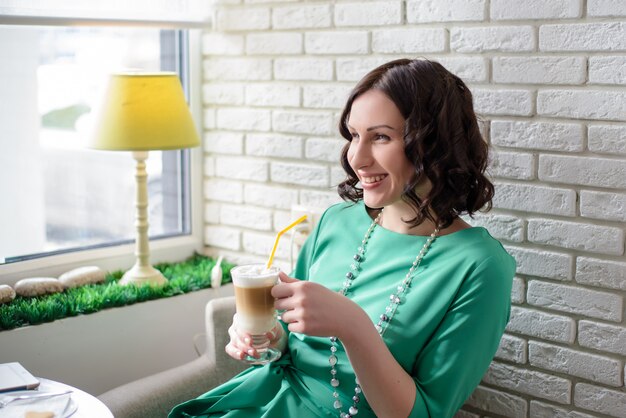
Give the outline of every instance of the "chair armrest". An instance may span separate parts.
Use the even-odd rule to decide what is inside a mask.
[[[98,398],[106,404],[116,418],[166,417],[172,408],[178,404],[194,398],[227,380],[244,369],[245,365],[231,358],[223,350],[229,339],[227,330],[231,323],[234,312],[234,297],[212,299],[207,305],[205,315],[207,339],[207,349],[204,355],[188,363],[123,385],[102,394]]]

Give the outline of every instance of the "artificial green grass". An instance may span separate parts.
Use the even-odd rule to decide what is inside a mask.
[[[156,287],[146,284],[138,286],[124,286],[117,284],[124,272],[118,271],[107,274],[105,282],[65,290],[64,292],[36,297],[23,297],[17,296],[11,303],[0,305],[0,331],[48,322],[63,318],[96,312],[104,309],[128,305],[145,301],[169,297],[211,287],[211,271],[215,264],[215,260],[200,254],[196,254],[185,261],[178,263],[161,263],[153,266],[161,271],[168,281],[164,286]],[[230,269],[235,266],[222,261],[222,268],[223,272],[222,283],[230,282]]]

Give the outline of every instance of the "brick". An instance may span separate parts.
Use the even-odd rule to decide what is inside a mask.
[[[376,53],[413,53],[442,52],[446,50],[446,31],[442,28],[395,28],[393,29],[386,29],[374,30],[372,33],[372,51]]]
[[[205,104],[228,105],[242,105],[244,102],[244,85],[239,83],[208,83],[203,86],[202,96]]]
[[[220,217],[222,224],[227,225],[267,231],[272,230],[272,211],[268,209],[256,208],[248,206],[232,205],[223,204],[220,213]]]
[[[568,222],[555,220],[541,219],[530,219],[528,222],[528,241],[537,243],[584,251],[607,254],[622,255],[624,251],[624,231],[619,228],[594,225],[577,222]]]
[[[483,378],[483,382],[512,390],[539,398],[546,399],[563,404],[567,404],[571,402],[571,398],[572,386],[571,381],[556,376],[493,362]]]
[[[220,220],[219,218],[220,208],[220,203],[206,203],[204,206],[204,215],[203,219],[206,223],[213,224],[219,224]]]
[[[488,169],[488,173],[495,177],[518,179],[524,180],[533,179],[535,171],[535,159],[534,154],[517,152],[510,152],[495,150],[490,155],[490,163]]]
[[[210,225],[205,227],[204,241],[205,245],[233,250],[239,250],[241,246],[241,241],[240,232],[238,229],[224,226],[212,226]]]
[[[342,148],[343,148],[347,141],[343,139],[325,138],[317,138],[313,137],[307,139],[305,145],[305,157],[309,160],[319,160],[331,162],[338,162],[340,158]]]
[[[612,416],[622,418],[626,417],[626,395],[623,391],[611,390],[604,387],[600,387],[584,383],[579,383],[575,385],[574,403],[577,407],[598,412]]]
[[[312,80],[317,81],[328,80],[332,80],[333,76],[333,61],[329,59],[303,58],[279,58],[274,60],[274,75],[277,80],[289,80],[293,81],[298,80]]]
[[[493,413],[512,418],[526,418],[528,408],[527,401],[520,397],[482,386],[478,386],[466,401],[466,404],[473,407],[489,413]]]
[[[239,133],[210,131],[204,135],[204,140],[203,142],[205,151],[208,152],[222,154],[243,154],[243,134]]]
[[[203,128],[208,129],[214,129],[216,125],[216,109],[214,108],[208,108],[204,110],[203,115]]]
[[[271,133],[269,134],[248,134],[246,137],[246,154],[250,155],[271,157],[298,158],[302,158],[302,147],[303,139],[299,137]]]
[[[270,80],[271,76],[271,59],[237,58],[216,58],[214,59],[205,60],[203,64],[204,76],[206,80],[238,80],[245,81]]]
[[[316,85],[307,85],[303,87],[303,106],[309,108],[342,109],[345,104],[349,94],[353,87],[352,85],[344,85],[337,83],[332,84]]]
[[[536,337],[552,341],[567,343],[573,343],[576,335],[576,323],[572,318],[520,307],[513,306],[511,309],[511,315],[510,320],[507,326],[507,331]]]
[[[392,25],[402,23],[402,1],[369,1],[365,8],[362,2],[336,3],[334,9],[334,18],[335,26],[339,27],[346,26],[361,26]]]
[[[220,157],[216,162],[216,175],[220,177],[224,177],[232,179],[257,181],[260,182],[264,182],[268,180],[268,162],[244,157]]]
[[[486,19],[486,11],[485,0],[409,0],[407,3],[407,19],[408,23],[446,22],[456,21],[482,21]]]
[[[204,195],[207,199],[225,202],[239,203],[243,201],[243,187],[241,183],[234,181],[218,179],[209,179],[204,182]]]
[[[602,125],[590,125],[588,129],[588,147],[590,151],[601,153],[609,153],[613,154],[626,155],[626,126]]]
[[[556,57],[494,57],[492,61],[493,63],[493,80],[498,83],[544,84],[582,84],[586,82],[586,71],[587,73],[586,61],[584,57],[577,57],[560,56]]]
[[[525,339],[505,334],[501,340],[497,351],[495,357],[499,359],[511,361],[516,363],[523,364],[527,362],[527,349],[528,343]]]
[[[328,112],[300,111],[289,111],[275,110],[272,115],[272,124],[275,131],[296,133],[314,135],[328,135],[334,132],[334,127],[332,114]]]
[[[284,84],[274,82],[268,83],[250,84],[245,87],[245,103],[248,105],[257,106],[286,107],[300,107],[300,87],[296,85]]]
[[[212,177],[215,176],[215,158],[211,157],[205,156],[203,163],[203,172],[204,176]]]
[[[314,190],[306,190],[302,189],[300,192],[299,201],[300,205],[307,206],[315,208],[324,209],[334,204],[338,203],[342,201],[338,195],[336,191],[330,192],[326,192]]]
[[[626,290],[626,262],[621,262],[584,257],[578,257],[576,261],[576,267],[575,278],[576,282],[589,285],[613,289]]]
[[[626,222],[626,194],[611,193],[590,191],[580,191],[580,210],[581,216],[598,219]]]
[[[244,199],[245,203],[277,209],[283,209],[290,210],[292,206],[298,203],[298,190],[281,187],[258,184],[246,184],[244,187]]]
[[[246,53],[249,55],[265,55],[294,54],[300,54],[303,50],[303,37],[301,33],[287,32],[274,32],[270,33],[251,33],[246,36]]]
[[[594,418],[593,416],[575,411],[573,411],[540,402],[535,400],[530,400],[530,417],[537,418]]]
[[[626,357],[626,328],[618,326],[610,325],[583,320],[579,320],[579,332],[578,341],[579,345],[601,351],[619,354]]]
[[[274,231],[278,232],[282,230],[287,226],[293,222],[296,219],[291,217],[291,211],[275,210],[273,215],[274,221]],[[291,234],[293,230],[288,233],[290,239]]]
[[[540,180],[590,186],[607,187],[618,188],[622,189],[626,188],[626,160],[607,159],[603,158],[551,155],[540,155],[539,160],[539,168],[538,172]]]
[[[550,214],[568,216],[576,216],[576,194],[574,190],[560,188],[539,186],[534,184],[512,183],[498,182],[495,186],[495,195],[493,199],[493,204],[495,208],[516,210],[520,211]]]
[[[331,14],[329,5],[319,5],[315,4],[311,5],[299,4],[292,6],[275,6],[272,11],[272,24],[274,29],[296,29],[319,28],[331,27]]]
[[[539,47],[540,51],[622,51],[626,50],[626,22],[603,22],[601,23],[562,24],[544,25],[539,28]]]
[[[308,54],[364,54],[368,53],[368,35],[367,31],[323,31],[319,32],[305,32],[305,52]]]
[[[344,169],[338,164],[331,166],[330,177],[330,184],[333,189],[336,189],[337,186],[346,179],[346,173]]]
[[[626,16],[626,4],[621,0],[587,0],[587,12],[588,16],[605,17],[609,17]]]
[[[271,121],[270,114],[270,110],[246,108],[219,108],[217,111],[217,127],[221,129],[234,129],[242,131],[269,131]]]
[[[460,27],[452,28],[450,32],[450,48],[454,51],[462,53],[476,53],[497,51],[502,52],[528,52],[534,50],[535,40],[534,31],[532,26],[493,26],[491,27]]]
[[[221,31],[235,31],[258,30],[269,29],[270,25],[270,9],[265,7],[249,7],[243,8],[239,7],[237,8],[224,8],[217,11],[217,28]]]
[[[242,241],[243,249],[250,254],[258,255],[266,257],[272,250],[275,239],[275,234],[245,231],[243,234]],[[284,259],[289,259],[289,240],[280,240],[276,252],[275,256]]]
[[[537,97],[537,112],[541,115],[559,117],[565,117],[581,119],[614,120],[619,120],[626,121],[626,92],[599,90],[539,90]]]
[[[579,377],[599,383],[606,384],[612,386],[622,386],[621,370],[622,366],[620,361],[595,354],[591,354],[563,347],[536,341],[530,341],[528,346],[529,352],[529,361],[531,365],[542,369]]]
[[[521,274],[533,276],[549,278],[563,281],[572,279],[573,275],[573,255],[541,250],[537,250],[525,248],[507,246],[506,249],[516,260],[517,264],[517,272]]]
[[[552,150],[570,152],[583,150],[583,125],[579,124],[565,123],[532,122],[512,121],[505,121],[492,121],[490,132],[492,144],[499,146],[545,150]]]
[[[444,66],[448,70],[462,79],[465,83],[476,82],[484,82],[488,81],[489,64],[487,59],[483,57],[460,56],[458,57],[447,57],[437,57],[434,59]]]
[[[511,302],[514,303],[521,304],[525,302],[526,285],[525,280],[519,277],[514,277],[512,285],[511,298]]]
[[[375,57],[367,56],[360,58],[337,58],[336,62],[337,72],[337,80],[342,81],[358,81],[370,71],[383,64],[389,61],[389,59],[385,57]]]
[[[329,183],[329,178],[328,167],[321,165],[292,163],[272,162],[270,168],[271,176],[271,180],[275,182],[300,185],[318,187],[328,187]]]
[[[494,20],[512,20],[535,19],[558,19],[579,18],[583,14],[580,0],[553,0],[548,2],[541,0],[525,0],[512,5],[510,0],[491,0],[490,17]]]
[[[492,213],[487,214],[475,214],[473,218],[467,219],[465,220],[474,226],[480,226],[486,228],[494,238],[499,239],[516,242],[522,242],[524,239],[524,224],[522,220],[516,217]]]
[[[626,57],[622,56],[596,57],[589,57],[589,83],[602,84],[626,85]]]
[[[533,109],[533,100],[530,90],[492,89],[473,89],[474,106],[476,113],[486,115],[505,115],[528,116],[532,115]]]
[[[529,304],[549,309],[617,322],[621,321],[622,317],[623,301],[622,297],[613,293],[604,292],[560,284],[550,283],[536,280],[532,280],[528,283],[527,300]]]
[[[202,53],[205,55],[242,55],[244,51],[244,37],[241,35],[237,35],[221,33],[206,33],[202,35]]]

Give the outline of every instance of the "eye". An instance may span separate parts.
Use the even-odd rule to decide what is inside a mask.
[[[354,132],[350,132],[351,138],[354,139],[358,139],[359,137],[358,133]]]
[[[378,133],[373,137],[378,141],[388,141],[392,138],[384,134]]]

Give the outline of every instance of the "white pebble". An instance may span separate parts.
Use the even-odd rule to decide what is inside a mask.
[[[85,266],[74,269],[63,274],[59,278],[59,280],[65,288],[72,288],[82,286],[89,284],[99,283],[104,281],[106,275],[105,271],[96,266]]]
[[[43,277],[41,278],[29,278],[18,281],[15,285],[15,292],[19,295],[29,297],[42,295],[50,293],[63,292],[63,286],[60,281],[55,278]]]
[[[0,304],[2,304],[10,302],[15,298],[16,294],[14,290],[11,286],[7,285],[0,285]]]

